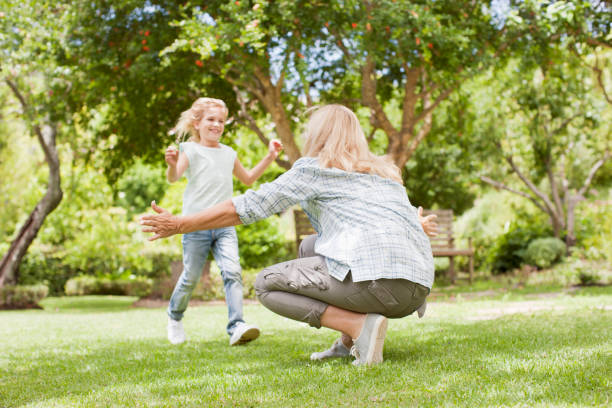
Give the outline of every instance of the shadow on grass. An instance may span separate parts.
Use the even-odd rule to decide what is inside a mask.
[[[67,398],[67,404],[166,406],[261,406],[348,405],[367,406],[376,401],[392,406],[432,406],[453,405],[484,406],[540,403],[544,405],[598,404],[609,398],[607,382],[611,375],[608,334],[601,321],[605,314],[597,312],[575,320],[568,315],[541,314],[459,324],[437,322],[389,332],[385,346],[385,364],[369,368],[352,368],[349,358],[320,363],[308,360],[309,353],[324,344],[318,332],[291,329],[267,336],[242,347],[228,347],[226,338],[210,341],[191,341],[175,348],[162,339],[124,341],[108,344],[100,340],[76,351],[45,349],[14,363],[15,371],[0,370],[1,406],[49,403],[53,400]]]

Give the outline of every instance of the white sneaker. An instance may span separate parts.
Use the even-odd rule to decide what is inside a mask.
[[[168,340],[173,344],[180,344],[186,341],[186,338],[183,326],[181,321],[177,321],[170,318],[168,318],[168,323],[167,327],[168,333]]]
[[[260,330],[255,326],[246,323],[242,323],[237,326],[230,338],[229,342],[230,346],[239,345],[244,344],[256,339],[260,334]]]
[[[338,358],[345,357],[349,356],[349,349],[343,343],[341,337],[334,342],[330,348],[324,351],[320,352],[315,352],[311,354],[310,359],[313,360],[322,360],[330,358]]]

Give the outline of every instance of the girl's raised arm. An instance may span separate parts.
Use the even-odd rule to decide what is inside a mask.
[[[283,147],[281,142],[276,139],[270,140],[268,153],[252,170],[247,170],[237,157],[234,164],[233,174],[243,183],[248,186],[252,185],[254,181],[258,179],[269,165],[274,161],[282,149]]]

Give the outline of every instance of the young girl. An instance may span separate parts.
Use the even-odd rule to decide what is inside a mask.
[[[184,173],[188,180],[183,199],[183,215],[193,214],[222,202],[232,197],[232,174],[247,185],[251,185],[275,159],[283,147],[279,140],[270,141],[268,155],[251,170],[245,169],[233,149],[219,142],[228,114],[228,109],[222,100],[210,98],[198,98],[189,109],[182,113],[176,127],[169,133],[177,135],[177,143],[185,136],[189,136],[189,141],[180,144],[180,154],[175,147],[168,147],[165,153],[165,160],[168,165],[166,176],[170,183],[177,181]],[[211,248],[222,275],[229,319],[227,331],[230,337],[230,345],[242,344],[256,339],[259,335],[259,329],[244,322],[242,309],[243,287],[238,252],[238,243],[235,228],[231,226],[217,229],[191,232],[183,235],[183,271],[175,287],[169,303],[168,312],[168,339],[173,344],[179,344],[186,340],[181,320],[186,309],[193,290],[199,279]]]

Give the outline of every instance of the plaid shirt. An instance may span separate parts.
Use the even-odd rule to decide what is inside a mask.
[[[251,190],[232,199],[238,215],[244,224],[249,224],[284,210],[298,202],[309,218],[318,235],[315,245],[315,252],[325,257],[330,275],[342,282],[350,270],[353,282],[381,279],[405,279],[432,288],[434,274],[433,258],[430,243],[419,222],[416,209],[410,203],[403,186],[397,182],[374,175],[345,171],[333,168],[320,168],[316,158],[300,158],[289,170],[272,182],[263,184],[258,191]]]

